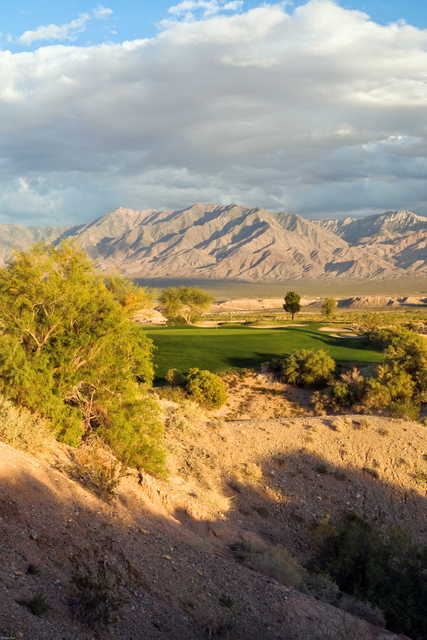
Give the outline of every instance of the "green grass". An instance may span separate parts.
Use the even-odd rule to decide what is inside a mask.
[[[147,328],[146,332],[154,341],[157,348],[155,356],[157,378],[162,378],[170,367],[184,370],[194,366],[219,373],[232,369],[247,368],[255,368],[263,362],[286,355],[297,349],[303,348],[327,350],[339,363],[346,364],[364,365],[381,361],[382,355],[374,350],[365,348],[361,339],[353,338],[334,338],[325,333],[317,331],[320,325],[313,323],[306,327],[297,327],[266,329],[256,329],[239,326],[209,329],[192,327],[154,328]]]

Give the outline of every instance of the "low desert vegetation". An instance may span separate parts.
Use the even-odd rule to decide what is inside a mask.
[[[45,596],[41,593],[37,593],[37,594],[30,598],[17,600],[17,603],[29,610],[34,616],[42,617],[47,615],[50,609],[50,607]]]
[[[377,605],[367,601],[366,597],[360,598],[350,592],[343,591],[332,576],[317,563],[317,557],[306,567],[299,563],[286,548],[280,545],[270,545],[265,542],[256,542],[238,541],[230,545],[230,549],[236,561],[258,572],[273,578],[282,584],[295,588],[321,601],[329,604],[380,627],[385,627],[385,618],[383,612]],[[319,535],[318,530],[315,535]]]
[[[195,400],[201,405],[209,409],[213,409],[221,407],[225,402],[227,398],[226,386],[221,378],[217,375],[206,370],[202,370],[195,368],[188,370],[185,375],[185,389],[188,395]]]
[[[350,595],[353,599],[344,598],[342,605],[347,611],[376,623],[380,615],[384,617],[388,628],[399,633],[404,633],[417,640],[425,639],[427,632],[427,584],[425,580],[425,568],[427,560],[427,547],[414,546],[401,531],[390,531],[387,536],[354,514],[348,512],[333,523],[327,521],[320,523],[314,533],[317,539],[318,549],[310,564],[311,570],[326,572],[335,581],[342,592]]]
[[[68,469],[71,476],[75,478],[85,486],[96,493],[104,500],[109,501],[115,497],[121,481],[127,474],[126,466],[114,456],[110,448],[106,445],[95,434],[86,440],[80,447],[78,447],[72,457],[72,462]]]
[[[167,394],[170,400],[183,400],[186,398],[193,400],[203,407],[210,409],[215,409],[220,407],[227,401],[227,387],[221,377],[207,370],[203,370],[196,368],[191,368],[186,371],[182,372],[176,369],[171,369],[166,373],[165,380],[173,387],[178,387],[182,393],[174,394],[173,390]]]
[[[342,373],[339,378],[333,380],[326,391],[316,393],[313,399],[316,410],[331,410],[335,411],[352,410],[359,412],[386,413],[394,417],[418,418],[422,404],[427,401],[427,345],[423,338],[407,329],[397,328],[387,328],[368,333],[368,340],[384,350],[384,362],[378,366],[373,374],[364,376],[357,368]]]
[[[116,621],[118,614],[125,602],[123,594],[124,579],[118,570],[100,556],[88,562],[74,558],[73,563],[72,584],[73,592],[69,602],[72,615],[86,626],[93,629],[99,629]]]
[[[11,446],[31,453],[35,453],[48,447],[48,445],[54,441],[54,429],[49,421],[37,415],[22,407],[18,407],[8,400],[1,396],[0,401],[0,441],[10,445]]]
[[[334,359],[325,351],[320,349],[314,350],[303,349],[294,352],[283,361],[282,368],[282,373],[283,377],[286,382],[300,386],[324,386],[330,381],[336,366]]]

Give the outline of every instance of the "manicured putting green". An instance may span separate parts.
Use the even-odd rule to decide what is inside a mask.
[[[312,349],[325,349],[339,362],[345,364],[353,363],[360,366],[381,361],[382,357],[380,353],[368,348],[360,338],[338,338],[319,331],[319,324],[311,324],[305,327],[256,329],[240,326],[229,328],[146,328],[146,334],[153,339],[156,346],[155,360],[157,377],[162,378],[170,367],[183,370],[193,367],[205,369],[218,373],[233,369],[257,367],[261,363],[288,354],[297,349],[303,348]]]

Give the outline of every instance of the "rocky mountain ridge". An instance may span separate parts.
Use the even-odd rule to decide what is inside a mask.
[[[39,240],[56,243],[66,239],[75,240],[105,271],[118,270],[130,278],[164,278],[231,279],[253,281],[276,281],[309,277],[387,278],[427,276],[427,218],[408,211],[392,211],[373,216],[325,220],[310,220],[294,214],[241,206],[198,203],[180,210],[160,209],[135,210],[120,208],[90,223],[66,229],[25,228],[12,225],[0,225],[0,258],[5,260],[13,247],[24,248]]]

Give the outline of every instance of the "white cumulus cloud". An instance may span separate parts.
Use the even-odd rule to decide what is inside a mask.
[[[72,41],[81,33],[85,31],[89,22],[93,19],[99,19],[108,17],[113,13],[112,9],[101,6],[99,6],[90,13],[82,13],[76,18],[65,24],[60,25],[54,24],[44,25],[40,26],[33,30],[26,30],[17,38],[17,42],[26,46],[31,46],[34,42],[45,41]]]
[[[405,207],[427,215],[427,131],[425,126],[427,103],[427,31],[404,23],[379,25],[362,12],[346,10],[330,0],[312,0],[297,8],[272,3],[248,11],[223,13],[192,20],[175,20],[152,38],[93,46],[46,46],[23,54],[0,50],[0,221],[67,224],[92,218],[120,205],[132,207],[181,207],[196,201],[231,202],[292,211],[311,216],[358,214]]]

